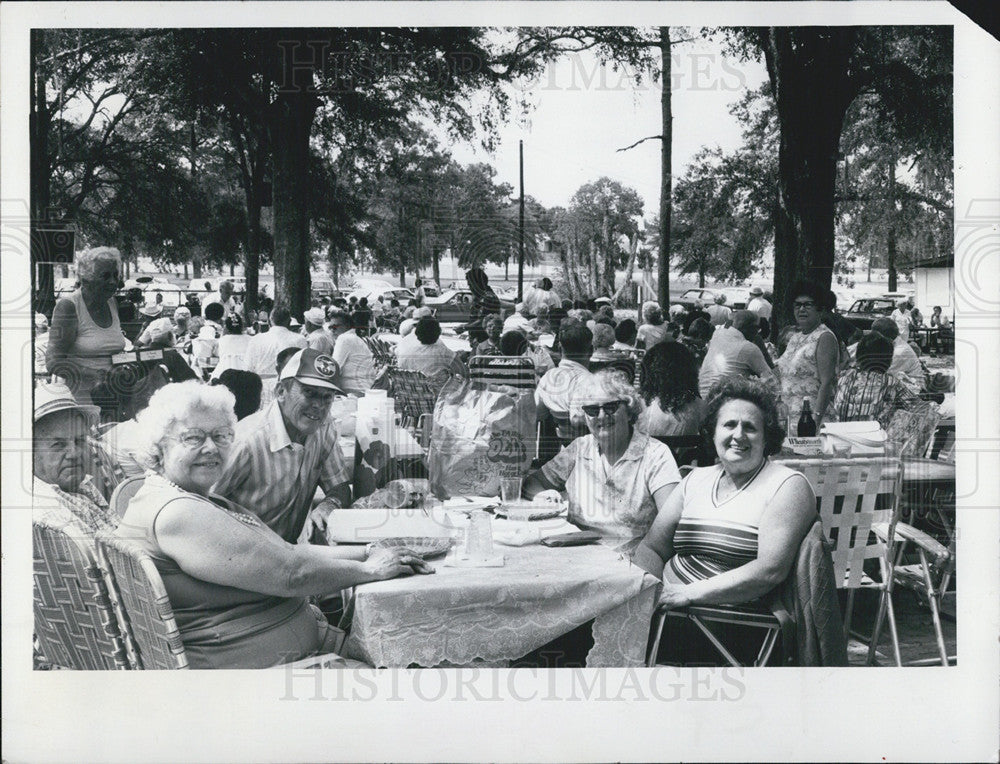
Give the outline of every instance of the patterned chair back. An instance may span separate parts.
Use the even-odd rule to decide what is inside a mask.
[[[129,650],[136,669],[187,669],[188,665],[180,635],[163,582],[150,556],[132,543],[104,531],[97,534],[98,553],[114,584],[121,606],[119,614],[124,623],[124,632],[131,635]]]
[[[33,566],[35,634],[40,649],[46,661],[65,668],[86,670],[130,668],[123,639],[108,588],[96,559],[91,541],[68,529],[59,528],[36,520],[33,524]]]
[[[484,385],[504,385],[523,390],[534,390],[536,386],[535,365],[531,359],[523,356],[475,356],[469,362],[469,377],[472,382]]]

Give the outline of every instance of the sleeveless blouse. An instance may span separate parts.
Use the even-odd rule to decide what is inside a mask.
[[[110,355],[124,351],[126,341],[121,329],[116,302],[113,298],[108,301],[108,306],[112,319],[111,326],[101,327],[96,324],[87,308],[83,298],[82,291],[77,289],[66,298],[73,304],[77,318],[77,334],[74,344],[68,351],[69,358],[84,367],[96,370],[106,370],[111,368]]]
[[[666,578],[675,583],[688,583],[713,577],[723,572],[734,569],[756,559],[758,551],[758,530],[761,517],[776,493],[787,480],[805,479],[802,474],[766,459],[757,475],[740,490],[722,501],[717,501],[717,488],[724,469],[719,465],[694,469],[679,485],[683,503],[681,518],[674,535],[674,556],[668,561],[665,571]]]
[[[782,399],[789,408],[789,422],[793,424],[797,423],[802,407],[803,398],[809,398],[816,416],[815,405],[820,385],[818,373],[817,350],[819,340],[825,334],[836,335],[821,322],[814,330],[807,334],[793,332],[789,337],[785,353],[776,361],[776,369],[779,373]],[[834,403],[836,388],[836,376],[823,418],[827,422],[837,421]]]
[[[150,555],[163,580],[174,613],[191,668],[263,668],[300,659],[315,654],[321,643],[319,623],[303,598],[273,596],[202,580],[188,574],[162,550],[156,537],[155,522],[160,512],[170,503],[179,500],[198,500],[203,506],[198,511],[223,513],[235,524],[240,522],[263,536],[272,536],[283,544],[268,527],[248,513],[224,509],[225,500],[219,498],[217,503],[178,488],[158,474],[150,474],[129,504],[115,534],[134,542]]]

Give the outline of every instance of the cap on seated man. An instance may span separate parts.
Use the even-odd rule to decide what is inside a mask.
[[[303,533],[308,518],[321,529],[330,510],[338,506],[349,506],[351,502],[350,472],[340,451],[336,423],[330,416],[333,400],[341,391],[334,382],[339,370],[333,358],[305,347],[291,355],[280,371],[275,400],[261,410],[237,422],[234,441],[228,461],[214,491],[250,510],[289,543],[295,543]],[[318,486],[327,498],[312,512],[312,504]]]
[[[57,527],[69,526],[90,536],[99,530],[114,530],[118,520],[110,513],[107,503],[87,475],[87,440],[89,431],[99,420],[99,409],[95,406],[78,404],[66,385],[42,383],[35,390],[33,449],[33,473],[34,517]]]

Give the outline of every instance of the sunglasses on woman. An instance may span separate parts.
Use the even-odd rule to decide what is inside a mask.
[[[602,410],[606,415],[614,415],[620,407],[626,402],[622,400],[616,400],[600,404],[590,404],[582,406],[581,408],[585,415],[592,418],[597,417]]]
[[[197,429],[187,430],[177,436],[170,436],[174,439],[178,441],[187,448],[194,449],[202,447],[208,438],[211,438],[216,445],[220,447],[230,446],[234,441],[235,434],[233,429],[229,428],[220,428],[210,433]]]

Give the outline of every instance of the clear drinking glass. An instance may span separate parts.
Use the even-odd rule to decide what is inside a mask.
[[[519,501],[521,497],[523,482],[522,477],[501,478],[501,503],[508,504]]]

